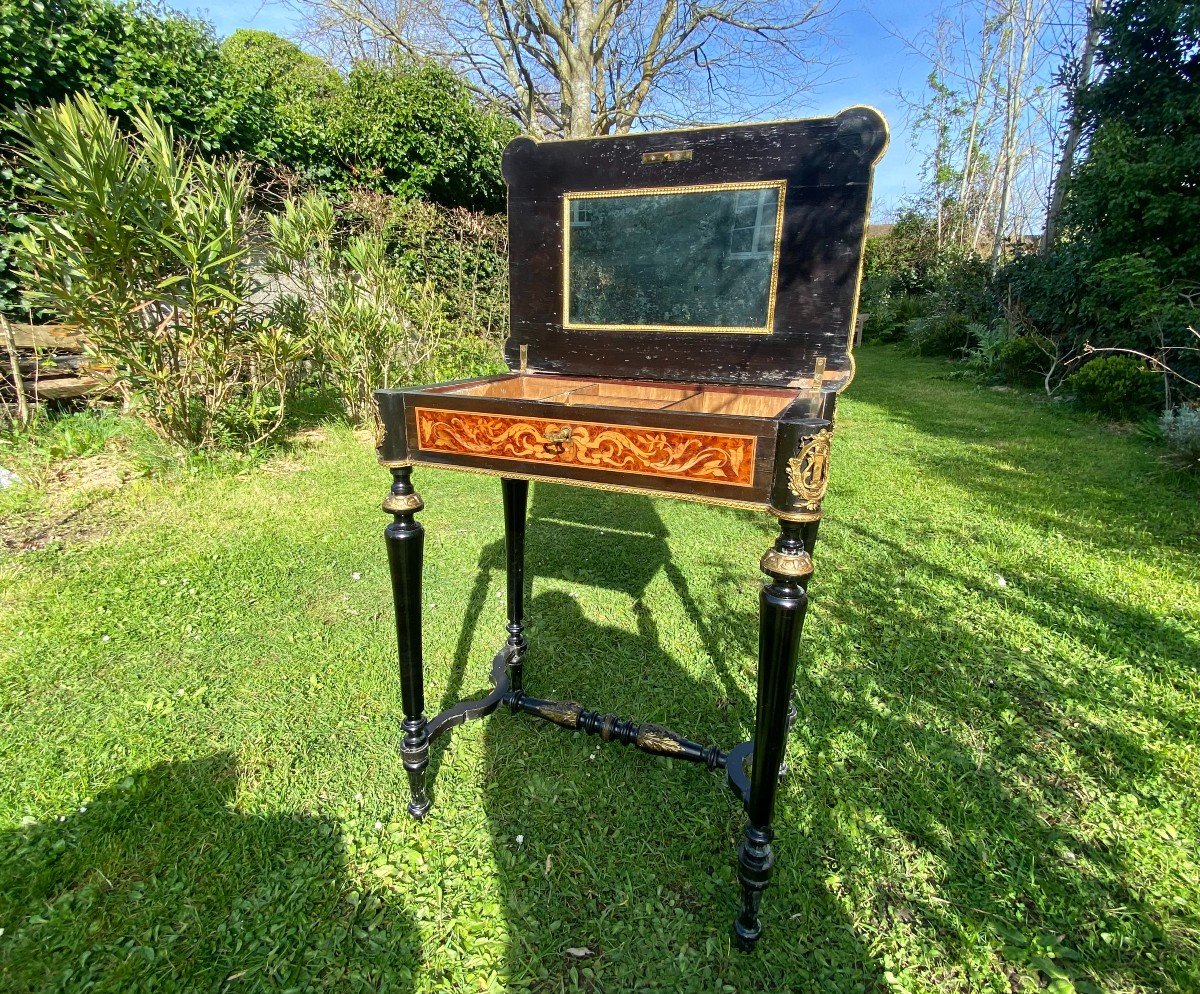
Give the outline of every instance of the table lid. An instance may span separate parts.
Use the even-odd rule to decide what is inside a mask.
[[[854,371],[851,352],[873,171],[887,144],[887,123],[875,109],[855,106],[832,117],[539,143],[523,136],[508,144],[502,166],[508,187],[511,335],[504,349],[509,367],[533,372],[683,381],[802,385],[823,368],[826,389],[843,388]]]

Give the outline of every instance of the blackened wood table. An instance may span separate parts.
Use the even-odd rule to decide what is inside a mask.
[[[739,946],[750,950],[761,935],[759,905],[774,864],[771,827],[789,727],[797,715],[792,697],[812,560],[828,477],[836,398],[854,376],[852,348],[872,174],[887,142],[886,124],[876,110],[857,106],[830,118],[546,143],[516,138],[504,153],[510,239],[511,336],[504,347],[509,373],[480,379],[377,393],[379,457],[394,479],[383,509],[395,518],[385,531],[394,597],[403,711],[402,754],[411,789],[410,814],[421,819],[431,808],[425,782],[431,741],[445,730],[506,707],[576,731],[722,770],[748,816],[737,864],[743,899],[734,926]],[[699,744],[669,729],[530,695],[525,689],[524,544],[529,480],[541,480],[763,510],[779,519],[779,536],[759,562],[769,581],[761,592],[756,716],[752,738],[727,750]],[[415,515],[424,507],[411,479],[414,465],[442,466],[501,477],[507,568],[507,638],[492,662],[492,693],[427,718],[423,684],[421,581],[424,531]]]

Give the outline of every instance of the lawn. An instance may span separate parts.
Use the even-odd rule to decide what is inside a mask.
[[[409,821],[398,744],[399,699],[380,507],[388,483],[364,438],[336,425],[253,468],[131,481],[60,527],[58,537],[0,557],[0,987],[5,991],[509,990],[804,991],[1194,991],[1200,988],[1200,512],[1194,488],[1165,473],[1148,444],[1035,399],[950,379],[948,365],[868,348],[841,411],[798,682],[799,712],[777,826],[777,870],[763,905],[765,937],[751,957],[731,949],[739,810],[719,776],[504,713],[457,730],[434,750],[433,814],[420,826]],[[769,519],[745,512],[536,484],[531,498],[528,690],[663,724],[728,747],[752,726],[758,557],[774,535]],[[502,520],[497,480],[421,469],[413,477],[426,501],[426,656],[430,709],[480,691],[503,632]]]

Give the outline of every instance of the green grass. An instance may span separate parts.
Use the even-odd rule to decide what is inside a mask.
[[[388,485],[365,440],[343,429],[241,473],[130,482],[105,502],[99,533],[0,558],[0,984],[4,991],[506,990],[829,991],[1196,991],[1200,985],[1200,513],[1194,492],[1164,472],[1144,443],[1022,396],[945,380],[946,365],[868,348],[841,412],[798,687],[800,708],[777,825],[777,870],[764,902],[765,938],[749,958],[730,949],[738,807],[718,776],[506,714],[460,728],[434,751],[434,812],[421,826],[406,820],[392,623],[378,506]],[[729,746],[752,726],[758,559],[774,533],[764,515],[537,484],[531,500],[529,690],[660,723]],[[429,709],[481,691],[503,628],[501,511],[496,480],[420,469],[414,477],[426,501],[426,650]]]
[[[263,449],[244,452],[188,452],[158,436],[144,421],[106,409],[48,413],[45,408],[35,408],[32,422],[24,426],[12,421],[0,426],[0,466],[17,474],[21,484],[0,490],[0,546],[16,552],[43,547],[59,537],[73,537],[96,530],[96,518],[112,510],[105,501],[131,479],[153,476],[160,480],[230,474],[248,470],[269,454]]]

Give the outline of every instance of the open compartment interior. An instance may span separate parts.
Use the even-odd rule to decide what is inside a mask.
[[[485,396],[518,399],[542,400],[590,382],[572,378],[540,377],[515,375],[502,378],[450,389],[444,392],[454,395]]]
[[[448,390],[447,394],[531,400],[568,406],[589,406],[720,414],[767,418],[778,416],[798,396],[799,390],[715,385],[673,384],[595,380],[549,376],[516,375]]]

